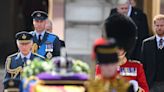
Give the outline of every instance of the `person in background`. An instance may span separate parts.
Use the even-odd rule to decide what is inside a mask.
[[[47,19],[46,23],[45,28],[47,32],[52,33],[53,31],[53,25],[51,20]]]
[[[119,13],[129,17],[133,20],[137,27],[137,41],[133,51],[131,55],[132,56],[128,56],[132,59],[135,60],[141,60],[140,53],[141,55],[141,50],[142,42],[143,40],[149,37],[149,33],[148,28],[147,18],[144,12],[139,9],[135,7],[132,6],[129,0],[118,0],[117,5],[117,7],[111,10],[110,16],[114,14]]]
[[[153,22],[153,26],[155,33],[155,35],[151,37],[144,40],[142,45],[142,49],[141,53],[142,51],[141,57],[142,55],[142,62],[144,66],[145,71],[148,83],[150,90],[150,92],[164,92],[164,71],[163,73],[164,67],[163,68],[164,64],[164,47],[163,49],[164,45],[164,15],[162,14],[158,15],[157,14],[154,18]]]
[[[131,5],[133,6],[131,7],[136,7],[136,0],[129,0]]]
[[[61,43],[60,42],[59,37],[53,34],[47,32],[45,28],[46,23],[48,16],[46,12],[42,11],[34,11],[31,15],[33,19],[33,23],[35,30],[31,32],[30,32],[34,37],[33,53],[34,52],[35,52],[48,59],[51,59],[52,57],[59,56],[60,54]]]
[[[53,33],[53,25],[52,21],[48,19],[46,22],[45,28],[47,32],[52,33]],[[60,40],[61,44],[61,47],[65,47],[65,42],[62,40]]]

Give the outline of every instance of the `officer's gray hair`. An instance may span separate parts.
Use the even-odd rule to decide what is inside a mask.
[[[128,4],[126,3],[130,4],[130,1],[128,0],[117,0],[117,5],[124,4]]]
[[[20,44],[18,40],[16,40],[17,45],[19,45]],[[33,40],[31,40],[31,44],[33,44]]]

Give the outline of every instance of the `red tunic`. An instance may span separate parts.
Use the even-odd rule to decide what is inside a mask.
[[[149,90],[145,75],[144,71],[143,66],[141,63],[132,61],[127,61],[125,64],[121,65],[119,69],[118,69],[121,76],[122,76],[128,79],[129,80],[136,80],[138,82],[139,86],[145,90],[145,92],[149,92]],[[100,67],[97,65],[96,68],[96,75],[100,75],[101,73]]]

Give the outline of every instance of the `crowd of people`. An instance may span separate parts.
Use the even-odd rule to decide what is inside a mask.
[[[163,64],[164,58],[164,15],[161,14],[154,17],[153,24],[153,28],[155,35],[150,38],[146,14],[141,10],[135,7],[136,3],[132,0],[118,0],[117,3],[116,8],[112,9],[110,13],[108,18],[104,22],[104,29],[102,38],[95,41],[93,48],[93,59],[96,63],[96,70],[95,68],[96,75],[96,79],[97,84],[95,85],[91,81],[87,87],[91,90],[93,90],[88,92],[164,92],[164,83],[163,76],[164,78],[164,73],[162,72],[164,63]],[[15,37],[16,37],[17,46],[20,51],[7,57],[6,62],[6,72],[4,81],[4,85],[10,79],[21,79],[20,75],[23,67],[27,65],[28,60],[33,60],[34,58],[38,58],[43,60],[47,59],[51,59],[53,57],[60,56],[60,51],[61,47],[65,47],[64,41],[60,40],[58,36],[52,33],[52,21],[48,20],[48,16],[46,12],[42,11],[35,11],[30,15],[33,19],[34,31],[30,32],[22,31],[17,33]],[[109,82],[111,85],[106,86]],[[92,87],[95,86],[103,86],[101,87]],[[108,88],[111,89],[104,90]],[[103,89],[104,91],[100,90]]]

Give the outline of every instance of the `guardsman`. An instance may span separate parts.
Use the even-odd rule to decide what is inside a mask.
[[[119,65],[120,67],[118,71],[119,71],[120,75],[126,78],[131,81],[132,80],[137,82],[139,86],[138,88],[136,85],[136,91],[143,92],[149,92],[149,90],[145,75],[143,67],[141,63],[135,60],[130,60],[128,57],[131,53],[135,44],[136,40],[136,27],[133,22],[133,21],[129,19],[129,18],[125,16],[120,14],[116,14],[108,18],[105,23],[105,27],[106,37],[107,39],[111,37],[115,38],[117,42],[119,48],[117,52],[119,57]],[[97,75],[101,74],[101,70],[99,66],[97,66],[96,73]]]
[[[46,32],[45,25],[46,25],[46,21],[48,17],[47,13],[42,11],[34,11],[31,15],[33,19],[34,31],[30,32],[34,37],[33,53],[34,52],[35,52],[39,54],[40,55],[44,56],[46,58],[50,59],[55,56],[59,56],[60,54],[60,50],[61,44],[59,40],[58,36],[55,35],[50,33]]]
[[[20,75],[24,66],[28,65],[30,62],[31,61],[35,58],[37,58],[43,60],[44,60],[44,57],[41,56],[37,54],[31,52],[33,51],[31,51],[33,44],[33,36],[28,32],[22,31],[24,32],[20,32],[16,34],[16,40],[17,46],[19,50],[20,51],[7,57],[5,67],[6,71],[4,72],[6,72],[5,76],[5,80],[4,81],[11,78],[14,79],[22,79],[19,77],[21,77]]]
[[[101,70],[101,75],[96,76],[96,79],[91,81],[87,84],[87,92],[134,92],[133,86],[125,79],[121,77],[117,71],[118,67],[118,60],[119,62],[117,51],[118,49],[115,40],[113,39],[106,40],[102,38],[103,39],[100,39],[96,40],[95,45],[93,51],[93,59],[98,62],[97,63],[99,66]]]

